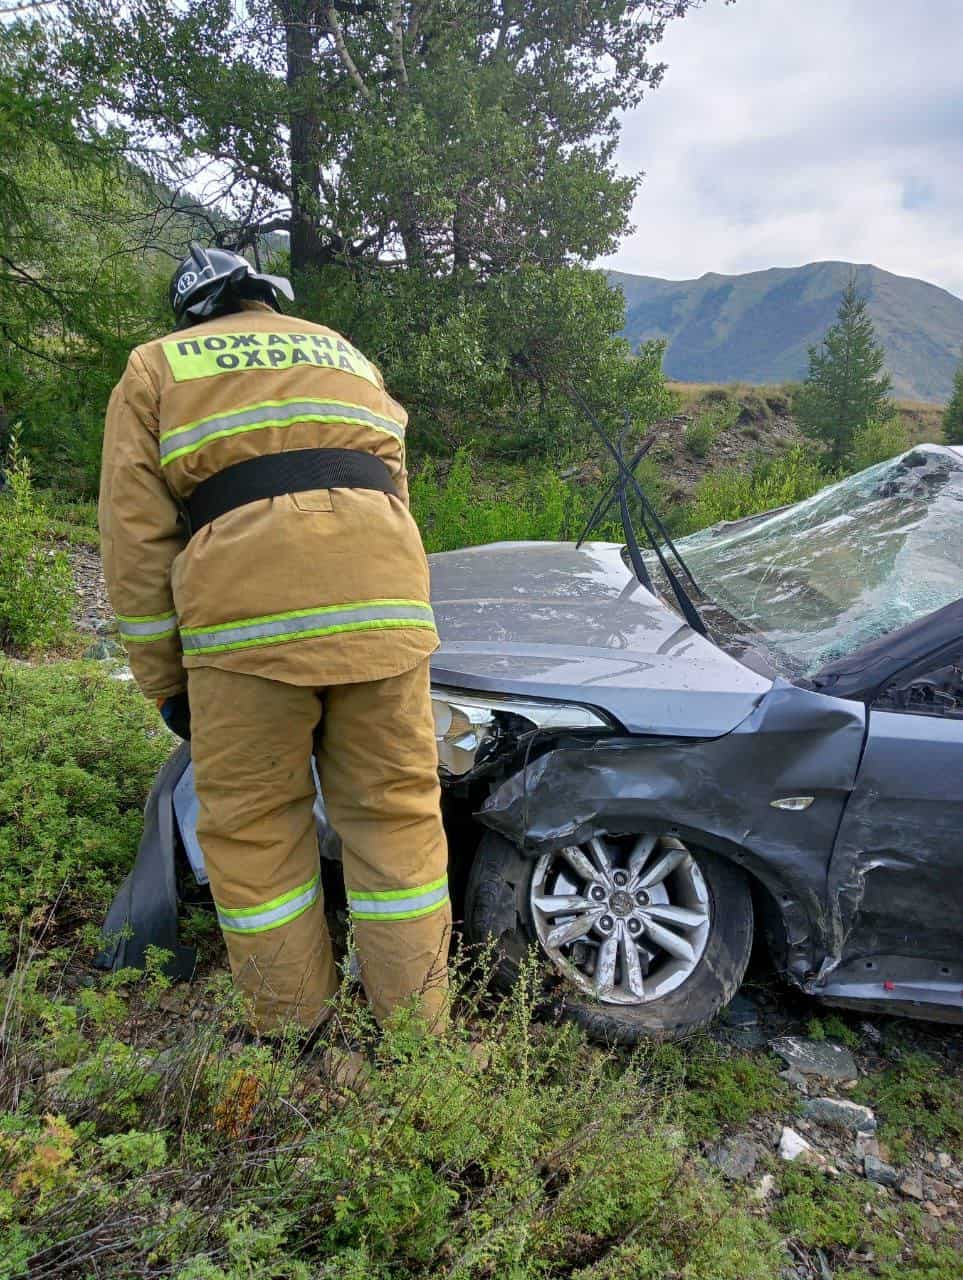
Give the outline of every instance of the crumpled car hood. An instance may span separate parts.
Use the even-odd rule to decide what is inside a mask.
[[[450,687],[576,702],[602,709],[632,733],[712,738],[728,732],[748,715],[772,684],[697,634],[655,596],[643,589],[622,559],[620,546],[611,543],[507,542],[432,555],[432,603],[442,644],[432,659],[433,682]]]

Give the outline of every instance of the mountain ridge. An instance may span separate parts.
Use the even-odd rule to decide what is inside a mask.
[[[963,343],[963,300],[941,287],[913,277],[899,276],[871,264],[825,261],[794,267],[776,267],[740,274],[709,272],[695,279],[678,281],[611,270],[605,273],[626,297],[626,322],[622,333],[634,344],[653,338],[667,339],[665,366],[666,375],[679,381],[768,383],[800,380],[808,368],[808,346],[819,343],[835,317],[843,290],[854,273],[886,355],[895,397],[935,402],[948,400]]]

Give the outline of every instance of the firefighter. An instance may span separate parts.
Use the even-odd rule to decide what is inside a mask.
[[[328,817],[342,840],[344,876],[364,985],[379,1022],[402,1004],[415,1003],[428,1027],[444,1019],[450,910],[427,660],[437,645],[425,554],[408,506],[404,409],[387,393],[380,371],[335,330],[281,313],[278,294],[293,297],[288,281],[259,273],[237,254],[193,245],[170,282],[176,330],[135,349],[108,403],[98,515],[108,589],[136,681],[174,730],[190,739],[200,811],[197,829],[235,981],[249,998],[254,1030],[270,1033],[290,1021],[310,1030],[322,1021],[338,981],[323,914],[310,755],[315,754]]]

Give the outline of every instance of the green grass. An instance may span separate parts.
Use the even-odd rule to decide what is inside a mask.
[[[98,549],[100,544],[96,501],[87,499],[69,499],[52,489],[38,490],[38,495],[47,511],[47,524],[50,537],[70,544]]]
[[[779,1195],[772,1223],[788,1240],[809,1250],[820,1250],[828,1262],[832,1275],[841,1280],[959,1280],[959,1256],[951,1231],[936,1225],[931,1240],[924,1230],[922,1213],[914,1206],[895,1201],[865,1181],[836,1177],[795,1165],[782,1166],[779,1175]]]
[[[786,1083],[779,1078],[777,1061],[770,1056],[753,1056],[731,1053],[708,1039],[689,1047],[669,1044],[662,1045],[653,1050],[650,1066],[659,1079],[666,1095],[676,1099],[676,1115],[691,1136],[700,1139],[715,1138],[723,1129],[743,1126],[755,1116],[771,1111],[792,1111],[794,1100]]]
[[[701,459],[707,457],[718,436],[720,429],[713,415],[708,413],[702,413],[685,428],[684,438],[686,449],[694,456]]]
[[[897,1065],[880,1074],[863,1079],[852,1097],[876,1108],[880,1122],[880,1138],[886,1143],[891,1158],[898,1163],[906,1162],[914,1146],[948,1151],[957,1158],[963,1158],[963,1099],[958,1082],[949,1077],[936,1060],[920,1051],[909,1051],[902,1055]]]

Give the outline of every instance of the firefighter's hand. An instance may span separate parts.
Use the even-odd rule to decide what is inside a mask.
[[[189,741],[191,736],[191,716],[187,691],[157,700],[157,705],[164,720],[169,729],[183,739]]]

